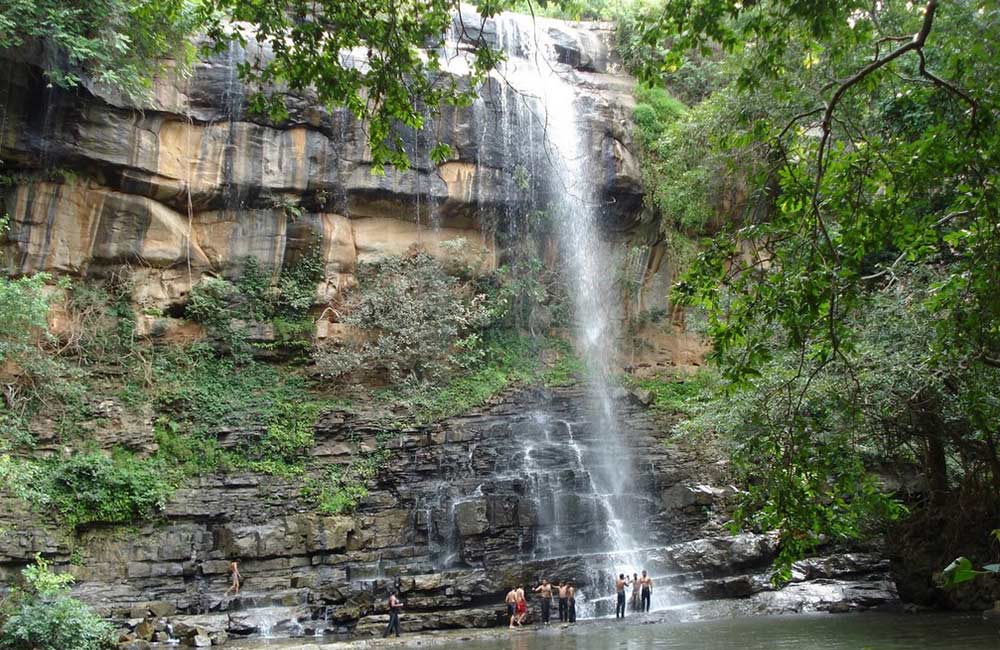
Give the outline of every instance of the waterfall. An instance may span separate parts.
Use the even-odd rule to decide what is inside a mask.
[[[551,527],[536,540],[536,554],[564,552],[593,553],[587,579],[591,591],[580,615],[593,616],[601,612],[592,601],[613,599],[613,577],[620,573],[632,574],[642,571],[643,514],[635,505],[636,488],[633,477],[638,459],[632,458],[616,413],[614,365],[620,318],[618,296],[614,286],[615,264],[609,243],[601,237],[602,208],[595,179],[601,178],[600,160],[594,160],[582,114],[588,99],[581,91],[575,70],[558,62],[555,44],[544,23],[523,15],[503,14],[496,18],[496,39],[507,58],[495,75],[500,84],[500,134],[507,171],[530,160],[531,174],[542,174],[541,191],[560,247],[567,292],[573,302],[575,347],[586,368],[584,401],[589,433],[577,433],[574,423],[551,423],[535,418],[543,436],[527,443],[524,468],[537,492],[540,510],[551,518]],[[575,535],[573,526],[567,526],[567,517],[581,517],[585,509],[564,508],[567,486],[556,486],[532,455],[553,444],[560,445],[578,481],[568,488],[573,499],[579,501],[582,496],[590,500],[589,518],[605,529],[591,531],[592,545],[581,545],[580,539],[559,539]],[[665,590],[654,589],[654,607],[666,607]],[[564,434],[553,436],[553,427],[564,426]],[[562,497],[550,493],[562,489]]]

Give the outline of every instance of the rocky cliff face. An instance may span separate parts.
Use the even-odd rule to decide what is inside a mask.
[[[294,485],[277,478],[242,473],[205,477],[176,492],[159,519],[126,533],[114,528],[89,528],[71,539],[45,527],[28,508],[5,499],[0,517],[0,577],[7,581],[38,552],[67,565],[80,580],[76,593],[118,619],[141,619],[150,613],[229,634],[370,632],[385,624],[384,598],[387,588],[399,588],[407,605],[406,630],[490,626],[503,622],[503,594],[512,586],[546,578],[578,582],[581,607],[597,615],[610,612],[609,575],[590,573],[593,559],[587,552],[599,539],[604,522],[596,515],[572,457],[538,443],[540,420],[575,423],[583,454],[598,452],[601,442],[587,428],[578,387],[549,391],[517,392],[491,407],[433,426],[391,432],[392,462],[354,515],[326,517],[312,513]],[[767,567],[775,552],[775,539],[763,535],[723,536],[705,516],[725,491],[702,484],[712,473],[694,450],[664,445],[662,429],[641,405],[623,396],[619,402],[630,453],[637,459],[637,494],[653,497],[645,503],[622,503],[619,507],[640,507],[650,516],[644,566],[675,602],[753,596],[747,607],[770,611],[872,606],[893,599],[886,563],[866,555],[845,555],[800,564],[793,589],[773,593]],[[344,462],[359,449],[373,445],[381,427],[363,415],[335,411],[323,415],[316,427],[315,461],[321,464]],[[238,597],[226,596],[228,562],[239,558],[246,584]],[[561,483],[561,487],[542,489],[544,479]],[[553,539],[564,540],[565,548],[553,548]],[[554,536],[556,527],[571,529]]]
[[[150,102],[140,107],[92,87],[70,92],[49,86],[35,65],[39,51],[6,52],[5,83],[0,85],[0,157],[14,184],[3,191],[3,208],[12,218],[4,253],[7,269],[19,273],[50,271],[97,278],[122,264],[132,265],[140,277],[134,298],[137,305],[167,309],[182,303],[189,288],[203,273],[230,274],[238,260],[251,256],[274,272],[317,241],[326,263],[327,277],[317,296],[322,300],[351,284],[355,263],[406,250],[416,244],[438,253],[441,241],[463,238],[493,253],[496,235],[522,207],[526,183],[541,184],[523,175],[531,168],[543,173],[543,124],[509,124],[505,111],[513,91],[493,79],[471,107],[446,110],[421,132],[400,132],[414,165],[410,171],[373,175],[362,125],[345,111],[316,108],[307,97],[289,97],[292,117],[279,124],[249,113],[235,67],[247,54],[237,49],[196,64],[190,77],[159,79]],[[582,91],[591,155],[604,163],[603,191],[619,226],[627,226],[640,206],[641,182],[629,135],[631,80],[618,72],[610,50],[611,31],[600,25],[573,26],[549,20],[539,27],[557,32],[561,51]],[[504,146],[516,135],[539,143],[526,160],[509,160]],[[457,156],[441,165],[430,163],[428,151],[438,141],[451,144]]]
[[[544,124],[510,108],[524,98],[494,79],[469,108],[447,110],[421,133],[402,133],[414,164],[408,171],[373,175],[362,126],[344,111],[316,108],[307,97],[291,98],[292,118],[279,125],[249,114],[235,68],[246,54],[236,49],[197,64],[189,78],[158,80],[152,101],[139,107],[93,87],[69,92],[46,86],[36,65],[40,52],[5,52],[5,83],[0,84],[0,157],[11,180],[0,196],[12,227],[3,245],[4,265],[12,274],[45,271],[98,280],[127,265],[133,276],[132,304],[169,315],[181,311],[192,286],[205,274],[232,276],[248,256],[274,275],[317,245],[326,265],[315,303],[324,304],[355,283],[356,264],[420,247],[444,258],[456,254],[448,240],[465,239],[468,257],[488,271],[502,260],[524,214],[546,205]],[[174,494],[158,520],[131,530],[91,526],[72,535],[48,528],[27,504],[4,498],[0,509],[0,581],[7,583],[40,552],[78,575],[77,593],[116,618],[142,618],[149,613],[234,634],[367,630],[384,623],[384,591],[396,584],[409,605],[404,629],[493,625],[502,618],[502,595],[510,586],[543,577],[578,581],[582,606],[595,615],[605,612],[608,576],[588,570],[609,532],[609,513],[598,507],[586,469],[603,460],[601,433],[590,426],[580,388],[514,394],[489,408],[433,426],[385,432],[372,414],[330,411],[317,422],[313,467],[342,463],[388,434],[393,461],[352,516],[320,517],[300,493],[300,484],[256,473],[202,476]],[[765,574],[775,540],[762,536],[724,537],[706,514],[726,490],[703,484],[714,479],[713,465],[692,450],[664,445],[663,428],[637,403],[618,396],[630,457],[636,459],[631,488],[613,507],[641,513],[647,522],[645,565],[678,599],[756,596],[762,607],[796,609],[844,603],[863,606],[892,597],[891,588],[876,580],[873,592],[856,593],[843,576],[884,575],[884,565],[867,556],[842,557],[800,568],[797,580],[826,579],[827,592],[774,597]],[[607,26],[542,20],[538,28],[550,31],[558,57],[580,91],[578,102],[586,127],[585,149],[603,172],[598,185],[607,237],[628,237],[641,207],[641,182],[629,134],[632,81],[616,67]],[[647,292],[635,300],[640,310],[666,291],[670,271],[661,246],[652,246],[630,268]],[[93,431],[96,445],[141,448],[151,439],[151,424],[126,423]],[[697,363],[701,348],[670,336],[653,341],[656,363]],[[238,598],[225,598],[228,561],[240,558],[247,584]],[[441,165],[430,163],[428,150],[438,140],[452,145],[457,156]],[[489,22],[483,35],[493,43],[510,37]],[[253,436],[254,431],[227,431],[226,436]]]

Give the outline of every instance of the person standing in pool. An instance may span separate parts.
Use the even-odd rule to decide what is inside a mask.
[[[550,613],[552,594],[552,587],[548,580],[543,578],[540,585],[536,587],[533,591],[540,594],[541,602],[541,615],[543,624],[548,626],[550,618]]]
[[[571,623],[575,623],[576,619],[575,596],[576,592],[575,583],[571,581],[568,584],[568,621]]]
[[[639,583],[641,587],[641,594],[640,611],[649,612],[650,608],[652,585],[652,581],[645,570],[643,570]]]
[[[527,614],[527,606],[524,588],[519,586],[516,592],[515,614],[517,626],[521,627]]]
[[[569,618],[568,613],[568,597],[569,585],[565,582],[560,582],[558,590],[558,602],[559,618],[560,622],[567,622]]]
[[[625,588],[628,584],[624,574],[622,572],[615,581],[615,587],[617,599],[616,604],[616,619],[625,618],[626,601]]]
[[[512,587],[510,591],[506,594],[505,602],[507,606],[507,611],[509,619],[509,626],[512,630],[514,627],[516,613],[517,591],[515,587]]]
[[[633,573],[631,584],[632,584],[632,594],[630,599],[630,603],[632,611],[640,611],[640,586],[638,573]]]

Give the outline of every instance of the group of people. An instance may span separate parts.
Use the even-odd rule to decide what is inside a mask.
[[[557,586],[545,579],[531,591],[539,594],[541,601],[541,612],[543,624],[550,624],[552,598],[555,593],[558,597],[558,610],[560,622],[567,622],[572,623],[576,621],[576,608],[575,604],[576,588],[574,582],[560,582]],[[527,603],[524,586],[511,588],[505,598],[509,619],[509,627],[513,629],[521,626],[527,614]]]
[[[560,622],[576,623],[576,587],[573,581],[563,581],[557,585],[550,583],[548,579],[543,579],[539,585],[531,591],[539,595],[541,607],[541,619],[543,624],[548,625],[550,621],[553,596],[558,597],[558,613]],[[634,573],[631,580],[622,572],[615,581],[615,588],[617,596],[616,618],[624,618],[626,610],[626,589],[631,586],[632,590],[631,604],[633,611],[649,612],[653,582],[644,569],[640,575]],[[521,627],[528,612],[525,587],[519,586],[510,589],[505,598],[510,629]],[[400,635],[399,613],[403,606],[396,592],[392,592],[388,600],[389,621],[382,637],[394,633]]]
[[[641,577],[634,573],[630,581],[623,572],[614,582],[617,596],[616,613],[616,618],[624,618],[626,610],[626,587],[632,586],[631,604],[633,611],[644,612],[649,612],[652,590],[652,580],[643,569]]]

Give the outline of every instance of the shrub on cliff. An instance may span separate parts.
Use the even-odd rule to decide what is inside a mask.
[[[464,295],[458,280],[448,275],[438,261],[427,253],[421,252],[410,256],[393,256],[359,266],[357,275],[359,286],[345,301],[343,322],[356,328],[362,337],[360,341],[350,342],[341,347],[326,346],[317,351],[316,360],[319,371],[326,376],[337,377],[360,370],[382,372],[391,383],[437,381],[468,359],[465,353],[474,352],[477,331],[488,324],[490,312],[485,306],[483,295]]]
[[[24,585],[14,589],[0,607],[0,648],[7,650],[109,650],[115,647],[113,627],[86,604],[68,595],[69,585],[73,580],[72,576],[53,573],[44,559],[36,555],[36,563],[23,570]]]

